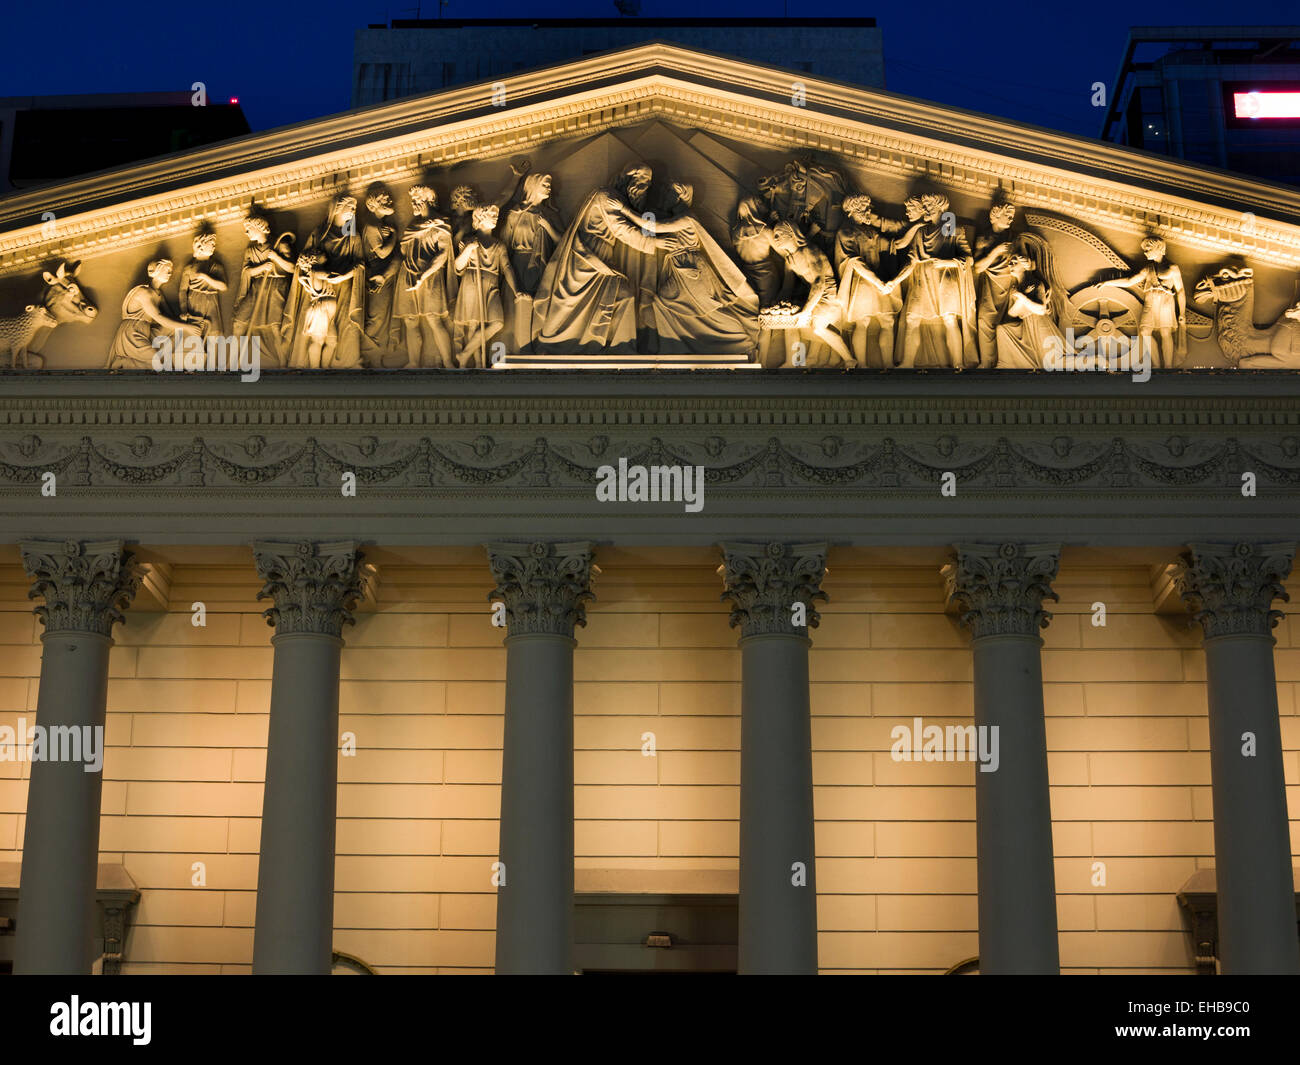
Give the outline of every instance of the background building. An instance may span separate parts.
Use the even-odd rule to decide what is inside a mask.
[[[620,18],[607,20],[561,19],[393,20],[388,27],[378,23],[355,33],[352,107],[362,107],[460,84],[497,78],[515,72],[659,39],[871,88],[885,86],[881,32],[874,18],[810,18],[792,22],[782,18]]]
[[[149,92],[0,98],[0,194],[190,149],[248,133],[251,129],[237,100],[212,101],[206,106],[194,106],[190,92]]]
[[[1105,140],[1276,181],[1300,183],[1300,26],[1228,26],[1220,27],[1136,27],[1131,30],[1101,134]]]

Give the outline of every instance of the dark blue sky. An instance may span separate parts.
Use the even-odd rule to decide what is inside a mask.
[[[265,129],[345,109],[349,106],[353,32],[369,23],[416,16],[416,0],[288,3],[271,0],[228,0],[216,5],[134,7],[78,0],[62,4],[9,4],[4,17],[9,45],[0,72],[0,96],[187,89],[195,81],[205,82],[214,101],[238,96],[254,129]],[[1255,0],[1247,5],[1224,4],[1223,0],[1182,0],[1164,5],[1139,4],[1129,0],[1092,0],[1011,5],[903,0],[864,4],[824,0],[814,5],[816,16],[875,16],[883,30],[888,87],[892,91],[1091,136],[1099,131],[1101,112],[1089,104],[1093,81],[1112,82],[1130,24],[1214,25],[1248,17],[1251,24],[1281,24],[1300,20],[1298,0]],[[442,9],[447,17],[615,17],[612,0],[573,0],[555,5],[519,0],[452,0]],[[779,16],[787,11],[783,0],[702,4],[697,0],[643,0],[642,15],[657,17],[716,15]],[[437,15],[437,0],[423,0],[422,17]],[[808,12],[807,0],[794,0],[789,7]]]

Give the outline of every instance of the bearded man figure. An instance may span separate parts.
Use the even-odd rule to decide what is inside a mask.
[[[534,306],[534,320],[537,331],[534,349],[540,353],[587,354],[632,354],[638,350],[638,332],[644,349],[653,333],[653,301],[657,288],[656,237],[626,216],[624,209],[642,212],[653,174],[648,166],[635,164],[627,166],[612,183],[592,193],[579,209],[541,277]]]

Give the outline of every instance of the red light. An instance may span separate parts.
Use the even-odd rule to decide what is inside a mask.
[[[1300,92],[1283,92],[1254,91],[1250,92],[1235,92],[1233,96],[1235,118],[1300,118]]]
[[[236,97],[231,97],[228,102],[232,105],[236,105],[239,103],[239,99]]]

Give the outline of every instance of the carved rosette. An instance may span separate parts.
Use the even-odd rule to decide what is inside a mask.
[[[1000,544],[956,544],[954,560],[942,569],[948,603],[959,608],[961,625],[970,629],[973,638],[1000,635],[1034,636],[1050,622],[1051,614],[1042,607],[1044,600],[1060,600],[1050,585],[1058,573],[1061,545],[1044,543],[1026,544],[1008,542]]]
[[[586,541],[557,543],[539,541],[530,543],[493,543],[485,545],[496,586],[489,594],[489,600],[504,602],[508,635],[557,635],[572,638],[577,625],[586,626],[585,603],[596,598],[591,590],[592,577],[601,571],[593,563],[592,543]]]
[[[27,596],[33,599],[43,596],[44,602],[34,608],[48,634],[58,632],[90,633],[110,638],[113,625],[123,620],[124,612],[140,586],[141,574],[132,554],[124,551],[122,540],[87,542],[25,541],[20,544],[25,569],[32,583]]]
[[[258,599],[271,598],[275,605],[263,612],[268,624],[275,627],[276,635],[311,634],[340,638],[344,624],[354,624],[353,609],[364,593],[369,570],[354,541],[325,542],[297,541],[293,542],[260,542],[253,544],[256,566],[264,585],[257,595]]]
[[[1283,612],[1272,608],[1273,599],[1289,600],[1283,584],[1290,572],[1296,548],[1295,542],[1267,543],[1242,543],[1233,544],[1193,543],[1181,557],[1173,576],[1175,587],[1203,628],[1206,638],[1231,635],[1269,636],[1271,630],[1283,616]]]
[[[814,602],[829,599],[820,586],[825,574],[826,543],[793,545],[771,542],[766,544],[740,543],[722,543],[723,561],[720,571],[725,588],[720,598],[731,602],[730,625],[741,629],[742,638],[759,635],[789,635],[806,637],[809,629],[817,627],[821,619]],[[806,626],[795,625],[795,604],[803,604]]]

